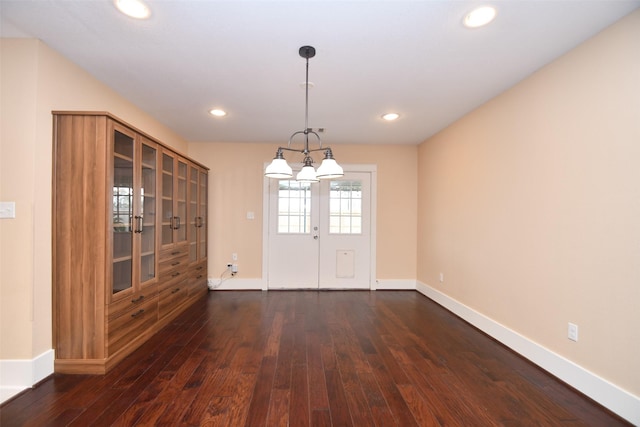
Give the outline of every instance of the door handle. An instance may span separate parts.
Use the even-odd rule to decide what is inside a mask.
[[[170,228],[174,230],[178,230],[179,229],[181,224],[180,217],[178,216],[172,216],[170,220]]]

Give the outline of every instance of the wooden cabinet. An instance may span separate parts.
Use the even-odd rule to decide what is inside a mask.
[[[162,236],[161,243],[162,249],[179,245],[186,245],[187,241],[187,181],[188,161],[185,159],[165,149],[162,154]]]
[[[207,258],[207,208],[208,174],[207,170],[194,164],[189,165],[188,210],[188,216],[189,222],[188,235],[190,272],[188,284],[189,292],[195,292],[203,286],[207,286],[206,264]]]
[[[138,293],[146,286],[155,285],[157,281],[157,251],[156,224],[157,200],[156,196],[158,176],[157,167],[158,152],[157,145],[148,139],[113,121],[108,121],[108,133],[113,136],[113,150],[109,157],[112,181],[108,188],[112,188],[111,209],[108,215],[112,222],[110,229],[113,249],[112,264],[112,279],[108,281],[111,285],[112,300],[122,297],[129,292]]]
[[[178,245],[174,248],[164,249],[161,255],[160,276],[162,279],[162,283],[159,288],[160,298],[159,314],[161,318],[165,317],[181,305],[188,297],[188,267],[187,245]]]
[[[194,168],[206,176],[207,168],[182,156],[151,137],[106,113],[74,112],[54,112],[53,264],[53,280],[55,372],[103,374],[145,341],[206,292],[206,232],[196,237],[197,245],[204,246],[204,254],[191,263],[189,256],[189,237],[190,215],[206,214],[206,199],[196,198],[195,210],[189,203],[189,169]],[[206,179],[198,182],[198,191],[206,193]],[[197,219],[198,230],[204,228],[205,219]],[[204,277],[204,282],[194,283],[194,276]]]

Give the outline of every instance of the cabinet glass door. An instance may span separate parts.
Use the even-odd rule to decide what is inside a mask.
[[[157,171],[157,150],[153,147],[143,143],[141,149],[141,187],[140,200],[141,204],[138,216],[135,218],[137,223],[135,231],[140,234],[140,283],[144,283],[156,277],[156,201],[156,195],[157,187],[156,183]]]
[[[177,233],[176,242],[186,242],[187,238],[187,175],[188,165],[184,162],[178,160],[176,206],[176,220],[174,220],[174,227]]]
[[[162,245],[167,245],[174,242],[173,233],[173,224],[174,220],[173,211],[173,189],[174,167],[174,158],[167,154],[163,154],[162,167]]]
[[[204,171],[200,171],[199,176],[199,194],[198,201],[199,205],[198,210],[198,260],[203,259],[207,257],[207,196],[208,198],[207,189],[207,182],[208,174]]]
[[[134,139],[130,136],[115,130],[114,135],[113,163],[112,223],[113,253],[112,290],[113,294],[132,287],[132,281],[133,235],[132,230],[134,194],[133,177],[133,167]]]
[[[197,251],[198,225],[199,221],[198,214],[198,201],[197,203],[199,187],[198,186],[198,168],[191,166],[189,168],[189,204],[188,209],[189,231],[188,235],[189,245],[189,261],[193,262],[197,261]]]

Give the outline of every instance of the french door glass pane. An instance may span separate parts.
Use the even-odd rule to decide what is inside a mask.
[[[311,188],[310,183],[303,183],[295,181],[279,180],[278,203],[278,233],[291,234],[309,234],[311,230]]]
[[[329,208],[329,234],[362,234],[362,185],[360,181],[353,180],[330,181]]]

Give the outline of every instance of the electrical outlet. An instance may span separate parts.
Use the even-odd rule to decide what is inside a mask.
[[[444,274],[441,272],[439,275],[439,281],[442,283],[444,280]]]
[[[578,327],[577,325],[572,323],[568,323],[568,339],[577,342],[578,340]]]
[[[238,254],[236,253],[232,253],[232,259],[233,261],[237,261],[238,259]]]
[[[236,273],[238,273],[238,265],[236,264],[232,264],[231,267],[231,272],[235,274]]]

